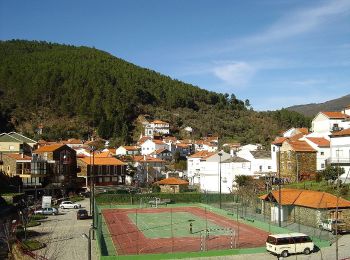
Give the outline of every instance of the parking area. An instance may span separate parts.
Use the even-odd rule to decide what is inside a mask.
[[[56,216],[50,216],[46,219],[39,222],[43,223],[39,226],[30,228],[30,230],[39,232],[41,235],[35,238],[47,244],[46,248],[36,251],[37,254],[49,259],[66,260],[77,259],[87,259],[88,255],[88,240],[82,236],[84,234],[88,235],[92,221],[91,219],[77,220],[77,209],[59,209],[59,214]],[[83,209],[89,210],[89,199],[85,199],[77,203],[81,204]],[[92,241],[92,259],[97,259],[95,241]]]

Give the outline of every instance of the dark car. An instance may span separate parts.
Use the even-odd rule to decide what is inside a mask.
[[[88,219],[89,217],[87,210],[83,209],[81,209],[77,211],[77,219]]]

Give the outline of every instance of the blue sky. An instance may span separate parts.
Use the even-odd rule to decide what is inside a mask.
[[[77,45],[93,46],[136,64],[212,91],[234,94],[241,99],[249,99],[255,110],[277,109],[292,105],[326,101],[335,98],[350,94],[350,0],[317,1],[313,0],[258,0],[254,1],[222,0],[218,1],[210,0],[107,0],[96,1],[80,0],[38,0],[32,1],[0,0],[0,40],[17,39],[40,40]]]

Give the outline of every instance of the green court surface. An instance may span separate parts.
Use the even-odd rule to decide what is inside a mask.
[[[134,213],[128,214],[128,216],[143,234],[148,238],[160,238],[183,237],[196,237],[200,236],[201,231],[208,229],[210,230],[210,234],[214,235],[230,235],[230,230],[223,230],[225,227],[220,226],[209,220],[200,217],[188,212],[163,212],[161,213]],[[192,222],[192,235],[190,232],[190,225]]]

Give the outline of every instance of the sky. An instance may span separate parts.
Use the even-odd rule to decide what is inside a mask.
[[[37,40],[92,47],[106,51],[117,57],[211,91],[233,94],[241,100],[249,99],[254,110],[272,110],[295,105],[322,102],[350,94],[350,0],[333,0],[329,1],[311,0],[219,0],[101,0],[97,1],[81,0],[38,0],[32,1],[0,0],[0,40],[20,39]]]

